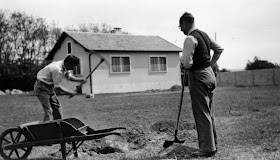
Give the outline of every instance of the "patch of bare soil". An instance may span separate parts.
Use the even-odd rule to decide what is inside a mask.
[[[174,121],[160,121],[158,122],[157,122],[151,126],[151,130],[156,132],[158,133],[162,132],[170,134],[171,133],[173,133],[176,125],[176,122]],[[184,122],[180,122],[179,125],[179,130],[190,130],[195,129],[195,125],[192,123]]]
[[[108,136],[101,139],[86,141],[78,148],[78,156],[88,159],[107,159],[114,160],[137,159],[141,159],[149,157],[155,157],[151,159],[159,159],[159,152],[163,150],[163,144],[165,140],[173,140],[174,130],[176,123],[172,121],[160,121],[150,126],[150,131],[144,130],[140,127],[136,127],[128,129],[122,132],[120,136]],[[179,124],[180,131],[179,137],[186,140],[191,138],[196,139],[188,133],[194,129],[194,124],[183,122]],[[164,155],[168,157],[180,151],[185,149],[179,148],[174,150],[170,151]],[[60,150],[56,152],[49,154],[54,158],[60,158],[61,156]],[[73,155],[69,156],[74,158]]]

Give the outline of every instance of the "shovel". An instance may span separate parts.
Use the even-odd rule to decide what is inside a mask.
[[[174,139],[175,140],[171,141],[166,140],[163,145],[164,148],[168,148],[170,146],[174,143],[180,143],[180,144],[185,142],[184,140],[182,141],[177,138],[177,135],[179,126],[179,122],[181,111],[183,99],[184,92],[185,80],[187,72],[187,70],[184,70],[182,84],[181,97],[179,106],[177,120],[175,129],[174,134]]]
[[[91,75],[98,67],[105,59],[102,58],[98,64],[96,66],[88,75],[85,79],[88,79]],[[77,87],[76,85],[76,91],[81,91],[81,89],[82,85],[86,82],[84,82],[80,83]],[[71,98],[75,96],[75,94],[71,95],[68,97]]]

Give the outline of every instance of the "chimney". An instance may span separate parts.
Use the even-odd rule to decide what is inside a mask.
[[[112,31],[111,29],[111,33],[114,34],[121,34],[122,33],[122,29],[117,27],[115,27],[115,29],[114,27]]]

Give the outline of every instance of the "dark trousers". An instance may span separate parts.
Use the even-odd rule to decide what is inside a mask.
[[[189,79],[189,89],[191,97],[192,104],[192,108],[197,130],[198,136],[199,150],[203,152],[214,151],[216,150],[217,144],[217,138],[216,131],[214,123],[214,110],[212,105],[213,97],[213,92],[216,86],[216,79],[213,71],[211,67],[206,67],[208,68],[197,70],[187,72],[189,73],[188,81]]]
[[[38,80],[37,80],[34,86],[34,90],[43,108],[44,112],[44,121],[56,120],[57,119],[62,119],[62,108],[60,104],[54,91],[54,87],[53,85],[49,85]]]

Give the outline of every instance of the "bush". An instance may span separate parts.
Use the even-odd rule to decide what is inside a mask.
[[[252,62],[249,61],[247,62],[245,70],[249,70],[262,69],[277,68],[279,68],[279,65],[278,64],[274,64],[266,60],[262,60],[258,57],[256,57],[258,56],[254,57],[254,61]]]
[[[12,63],[8,64],[0,64],[0,85],[1,83],[0,90],[10,89],[8,90],[15,89],[19,89],[25,91],[29,91],[33,90],[33,86],[36,80],[36,78],[37,72],[46,64],[40,64],[40,65],[28,63],[19,64],[15,63]]]

